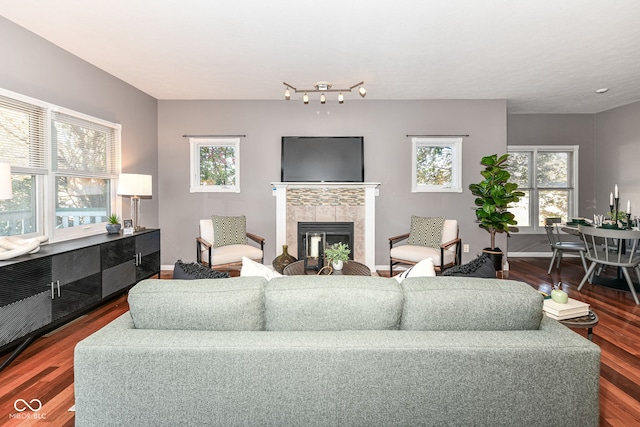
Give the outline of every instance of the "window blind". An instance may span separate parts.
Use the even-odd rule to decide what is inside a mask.
[[[0,157],[1,161],[9,163],[15,170],[26,173],[39,174],[46,174],[48,170],[48,159],[47,110],[43,107],[0,95]]]
[[[120,153],[119,134],[117,126],[113,126],[64,113],[54,110],[52,121],[52,141],[56,157],[54,161],[54,171],[59,174],[81,176],[88,176],[108,178],[117,178],[120,170]]]

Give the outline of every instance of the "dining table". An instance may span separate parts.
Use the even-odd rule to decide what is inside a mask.
[[[617,267],[615,276],[597,274],[593,276],[592,283],[602,286],[619,290],[628,291],[629,289],[621,268]],[[595,227],[592,222],[585,221],[583,222],[570,222],[560,225],[562,231],[568,234],[576,236],[582,236],[579,229],[580,226],[587,227]],[[622,254],[626,254],[627,242],[628,239],[622,238],[615,244],[616,250]],[[615,228],[612,226],[597,227],[602,228],[620,231],[635,231],[639,229],[636,227],[628,229],[624,228]],[[638,285],[634,283],[636,290],[638,290]],[[628,233],[632,235],[637,233]]]

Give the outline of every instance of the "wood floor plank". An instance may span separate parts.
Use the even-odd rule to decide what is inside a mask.
[[[584,273],[578,259],[567,258],[562,261],[560,270],[554,269],[551,274],[547,274],[549,258],[510,258],[509,280],[522,280],[540,291],[550,292],[552,284],[561,281],[571,297],[587,302],[599,314],[600,322],[594,329],[594,343],[600,346],[602,353],[600,388],[600,426],[618,427],[640,426],[640,307],[635,304],[629,292],[609,289],[596,285],[587,285],[579,292],[577,287]],[[122,296],[97,308],[87,315],[69,325],[35,341],[8,367],[0,373],[0,426],[34,426],[46,424],[58,427],[74,425],[74,413],[67,410],[74,404],[73,389],[73,350],[76,343],[128,311],[126,296]],[[46,419],[20,419],[15,417],[16,411],[13,406],[16,399],[28,399],[41,398],[43,405],[41,413],[46,415]],[[161,279],[172,279],[171,272],[162,272]],[[577,328],[576,333],[586,336],[586,330]],[[378,275],[388,277],[388,271],[378,271]]]

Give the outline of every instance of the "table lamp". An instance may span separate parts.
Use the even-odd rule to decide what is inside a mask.
[[[0,163],[0,200],[10,199],[13,197],[12,190],[11,168],[10,164],[6,163]]]
[[[121,196],[131,196],[131,213],[135,232],[136,231],[140,231],[145,229],[139,225],[139,223],[141,213],[140,206],[140,196],[152,196],[152,175],[137,174],[121,173],[119,176],[118,189],[117,194]]]

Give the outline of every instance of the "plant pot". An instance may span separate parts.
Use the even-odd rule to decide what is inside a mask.
[[[503,253],[500,248],[485,248],[481,251],[491,260],[496,271],[502,271],[503,269],[502,261],[503,257]]]
[[[333,261],[332,262],[332,266],[335,272],[336,271],[340,271],[343,269],[344,263],[342,260],[335,260]]]
[[[106,224],[106,229],[108,234],[117,234],[120,232],[121,228],[121,224]]]
[[[297,259],[288,253],[288,245],[283,245],[283,250],[282,254],[278,256],[272,261],[272,265],[278,273],[282,274],[285,267],[293,262],[297,261]]]

